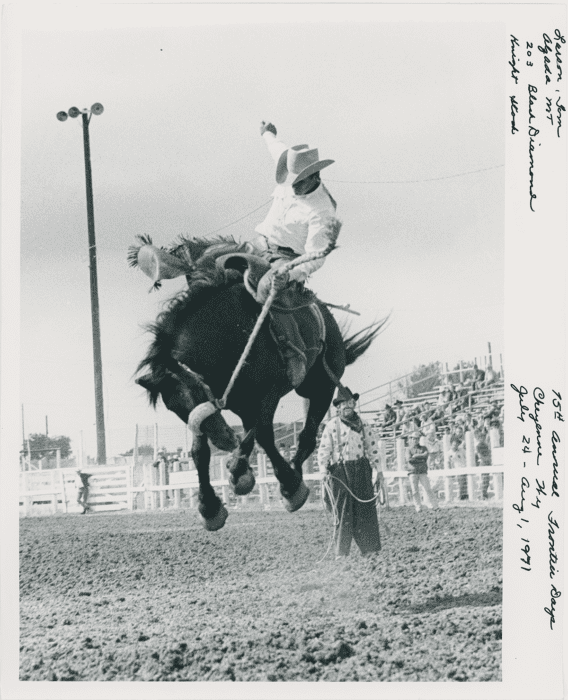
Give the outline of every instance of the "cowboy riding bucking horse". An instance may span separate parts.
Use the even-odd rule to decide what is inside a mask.
[[[211,485],[209,472],[210,454],[209,441],[220,450],[234,452],[227,465],[235,495],[245,495],[253,489],[256,481],[248,460],[256,441],[264,450],[272,463],[286,510],[293,513],[304,505],[310,492],[303,480],[302,465],[315,448],[318,430],[345,369],[366,351],[386,321],[377,322],[349,337],[344,337],[328,307],[304,286],[309,276],[323,265],[326,256],[334,249],[342,225],[336,216],[336,203],[320,179],[320,172],[335,161],[319,159],[318,150],[303,144],[289,148],[278,139],[275,125],[261,121],[260,132],[276,165],[276,185],[267,217],[256,227],[257,237],[245,243],[222,237],[214,239],[181,237],[167,249],[155,247],[149,236],[137,236],[141,245],[131,247],[129,254],[130,265],[139,266],[158,288],[161,280],[185,276],[189,286],[170,300],[150,329],[155,339],[138,368],[150,370],[135,381],[146,389],[154,407],[159,397],[193,432],[192,457],[199,476],[199,511],[206,529],[213,531],[223,526],[228,513]],[[273,418],[280,399],[292,390],[310,402],[294,456],[288,463],[275,446]],[[220,414],[226,408],[241,418],[245,433],[241,441]]]

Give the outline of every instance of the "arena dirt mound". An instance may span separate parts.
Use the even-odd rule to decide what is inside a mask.
[[[231,512],[225,528],[217,533],[204,532],[194,511],[108,514],[27,519],[21,522],[21,680],[250,681],[497,681],[501,679],[502,515],[498,508],[462,508],[416,514],[410,507],[381,512],[383,551],[363,559],[356,550],[346,562],[322,561],[331,535],[329,520],[319,508],[306,509],[292,515],[282,512]]]

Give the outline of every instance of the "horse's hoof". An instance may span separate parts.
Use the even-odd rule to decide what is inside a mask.
[[[283,497],[284,506],[288,512],[294,512],[300,509],[305,503],[308,498],[310,491],[303,480],[301,481],[295,493],[289,498]]]
[[[231,482],[233,487],[234,494],[238,496],[245,495],[249,494],[253,489],[256,483],[254,473],[250,467],[245,473],[234,481],[231,478]]]
[[[208,519],[202,516],[201,517],[202,522],[206,530],[211,531],[216,531],[222,528],[228,516],[228,512],[224,505],[221,506],[216,516]]]

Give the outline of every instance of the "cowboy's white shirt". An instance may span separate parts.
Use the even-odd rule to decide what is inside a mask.
[[[320,471],[325,471],[328,464],[359,459],[364,456],[369,460],[372,468],[382,471],[378,447],[379,439],[377,429],[372,425],[364,421],[362,433],[358,433],[350,428],[337,417],[327,423],[322,434],[317,456]]]
[[[336,216],[335,209],[323,185],[307,195],[296,196],[291,185],[277,185],[272,195],[273,199],[272,205],[264,221],[256,227],[256,231],[267,238],[272,245],[290,248],[300,255],[307,253],[319,252],[325,249],[329,242],[325,232],[331,221]],[[289,278],[302,282],[325,263],[323,258],[300,265],[292,270]],[[270,132],[265,132],[263,135],[273,159],[277,162],[280,155],[287,147]]]

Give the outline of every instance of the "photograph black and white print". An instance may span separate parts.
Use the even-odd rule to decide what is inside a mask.
[[[563,628],[566,279],[566,5],[190,4],[63,6],[4,5],[2,313],[3,696],[7,698],[186,697],[303,697],[561,698]]]

